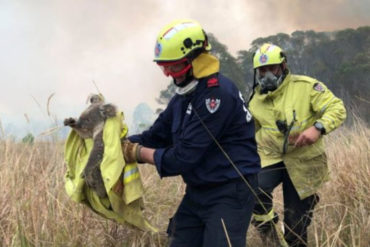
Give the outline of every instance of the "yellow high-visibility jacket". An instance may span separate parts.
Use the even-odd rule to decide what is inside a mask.
[[[143,201],[142,201],[144,192],[138,168],[137,163],[126,164],[124,160],[121,148],[121,138],[125,137],[128,130],[125,124],[123,124],[123,115],[118,115],[115,117],[109,118],[105,121],[103,133],[104,153],[100,168],[107,194],[107,198],[100,198],[95,191],[89,188],[81,176],[86,164],[93,146],[93,139],[82,139],[73,129],[70,133],[65,144],[64,156],[67,167],[65,178],[65,189],[68,195],[73,201],[86,204],[95,212],[104,217],[115,221],[122,224],[128,223],[146,231],[158,232],[159,231],[147,221],[142,213]]]
[[[250,110],[256,122],[256,139],[258,146],[258,152],[261,158],[262,168],[283,161],[290,177],[301,199],[303,199],[315,193],[320,186],[329,179],[329,175],[323,140],[321,138],[314,144],[302,147],[294,147],[294,145],[289,145],[285,154],[283,153],[284,139],[284,135],[278,128],[276,121],[278,120],[285,121],[288,127],[293,121],[293,124],[289,136],[295,136],[302,132],[313,125],[315,121],[322,123],[326,131],[326,135],[342,124],[346,117],[346,111],[342,101],[338,98],[322,83],[313,78],[305,76],[295,75],[289,73],[286,77],[281,85],[274,91],[264,94],[260,94],[260,86],[256,86],[255,93],[249,104]]]

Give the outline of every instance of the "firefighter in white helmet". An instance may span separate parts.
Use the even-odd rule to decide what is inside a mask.
[[[255,72],[255,86],[254,93],[250,101],[249,106],[256,123],[256,138],[261,159],[262,169],[259,175],[259,199],[254,208],[253,222],[261,234],[264,241],[269,241],[269,247],[274,242],[282,246],[307,246],[307,228],[311,222],[312,212],[319,199],[316,193],[319,187],[328,180],[328,171],[323,139],[322,137],[335,129],[342,124],[346,117],[346,111],[342,101],[338,98],[321,82],[311,77],[291,74],[287,66],[287,58],[281,48],[272,44],[264,44],[256,52],[253,58],[253,65]],[[285,231],[284,235],[277,225],[278,217],[273,208],[272,192],[281,182],[283,187],[284,205],[284,221]]]

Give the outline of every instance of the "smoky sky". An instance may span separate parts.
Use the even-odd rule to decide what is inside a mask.
[[[55,92],[49,103],[49,111],[59,119],[77,114],[84,108],[86,99],[89,94],[97,91],[95,84],[108,100],[124,111],[129,120],[135,106],[141,102],[146,102],[154,109],[158,107],[155,99],[170,82],[152,62],[155,38],[160,28],[172,20],[179,18],[189,18],[198,20],[206,31],[214,34],[221,43],[225,44],[234,56],[238,51],[248,49],[254,39],[282,32],[289,34],[297,30],[331,31],[346,28],[355,28],[359,26],[370,25],[370,1],[366,0],[281,0],[277,1],[269,0],[262,1],[242,0],[212,0],[208,1],[192,0],[185,1],[171,0],[112,0],[108,1],[88,0],[56,0],[10,1],[0,0],[0,71],[1,79],[0,102],[0,120],[4,122],[17,120],[26,122],[23,117],[26,112],[31,122],[45,118],[47,98]]]

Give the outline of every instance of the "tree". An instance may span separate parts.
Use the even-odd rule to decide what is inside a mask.
[[[152,124],[154,120],[154,114],[151,108],[145,103],[141,103],[136,106],[134,111],[133,114],[133,128],[129,129],[132,130],[131,134],[134,134],[141,133],[145,130],[149,128]]]
[[[211,53],[217,57],[220,61],[220,72],[224,75],[232,80],[236,85],[239,89],[239,90],[243,92],[246,90],[245,75],[242,68],[238,62],[228,51],[228,50],[227,46],[220,43],[213,34],[209,34],[208,37],[212,47]]]
[[[22,142],[26,144],[33,144],[34,142],[34,136],[30,133],[27,134],[27,135],[22,138]]]

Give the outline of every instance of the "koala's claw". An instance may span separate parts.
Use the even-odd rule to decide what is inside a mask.
[[[72,126],[76,125],[76,119],[72,118],[66,118],[64,121],[64,125],[67,126]]]

